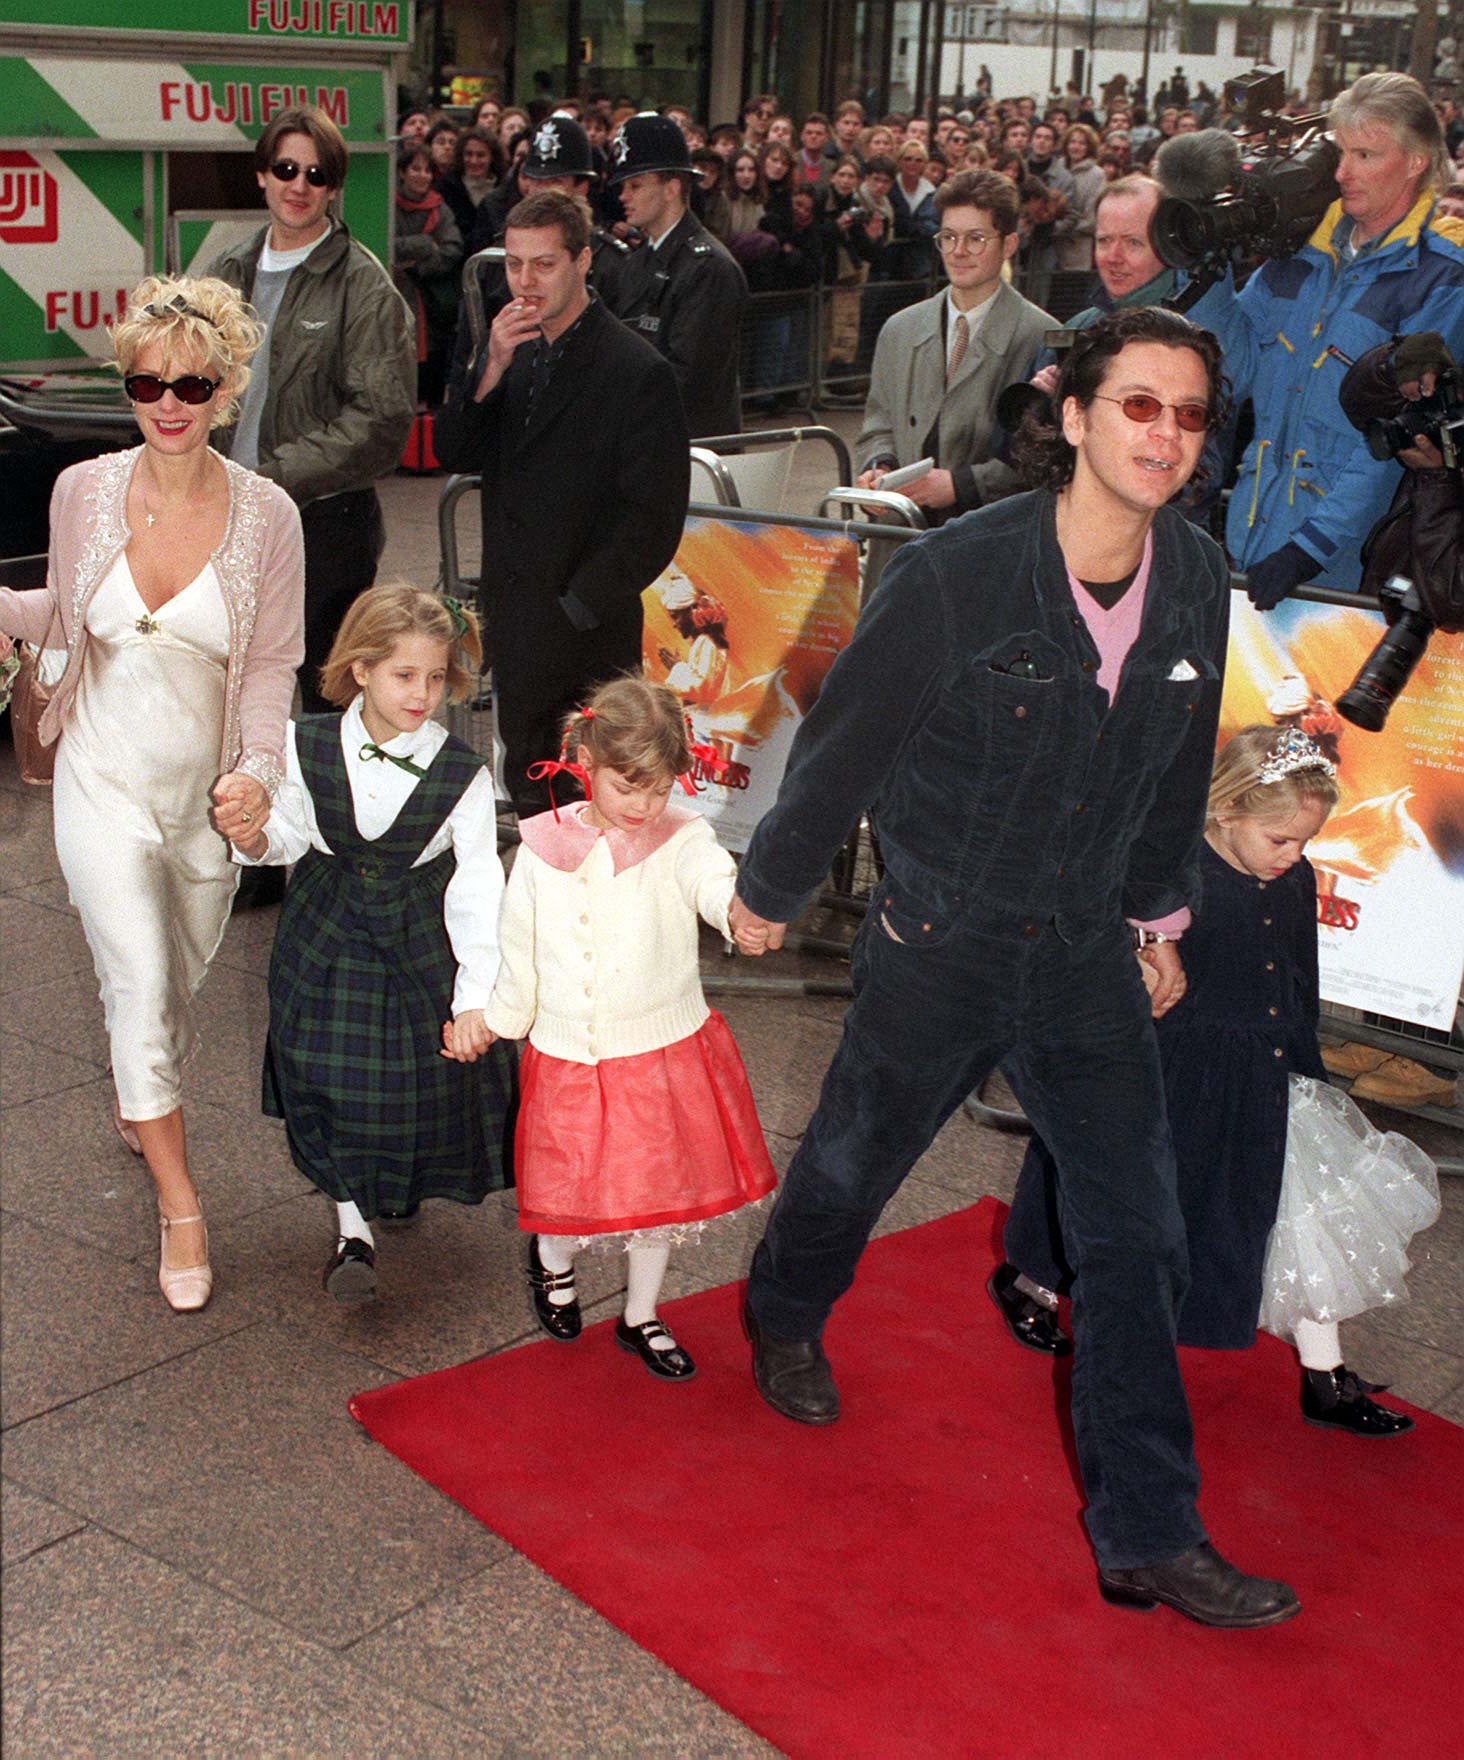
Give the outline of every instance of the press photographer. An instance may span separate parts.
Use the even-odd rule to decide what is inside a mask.
[[[1319,199],[1322,168],[1331,158],[1316,135],[1292,161],[1276,157],[1267,169],[1209,198],[1208,217],[1194,218],[1205,202],[1181,190],[1192,212],[1181,222],[1173,209],[1155,232],[1156,249],[1206,245],[1206,263],[1263,245],[1270,254],[1238,293],[1233,260],[1187,314],[1220,336],[1234,396],[1253,400],[1256,430],[1242,461],[1227,513],[1226,542],[1234,567],[1247,573],[1250,598],[1269,610],[1305,580],[1347,591],[1360,587],[1362,542],[1383,514],[1398,483],[1398,464],[1374,458],[1360,442],[1337,401],[1342,379],[1354,360],[1397,335],[1429,329],[1464,347],[1464,226],[1435,212],[1436,196],[1451,176],[1440,124],[1424,89],[1406,74],[1365,75],[1335,100],[1327,119],[1334,147],[1336,195],[1298,249],[1294,247]],[[1175,174],[1167,147],[1158,159],[1161,177]]]
[[[1369,536],[1362,551],[1362,589],[1379,594],[1390,628],[1337,705],[1343,715],[1366,730],[1379,731],[1437,627],[1453,633],[1464,629],[1464,478],[1464,389],[1454,358],[1437,332],[1419,332],[1369,351],[1348,370],[1339,392],[1343,411],[1377,458],[1395,458],[1407,468],[1388,511]]]

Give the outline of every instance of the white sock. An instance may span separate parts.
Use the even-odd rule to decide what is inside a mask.
[[[665,1246],[631,1247],[628,1252],[628,1279],[624,1318],[627,1326],[640,1326],[656,1318],[656,1305],[669,1260],[670,1248]],[[669,1337],[653,1341],[652,1348],[669,1349],[674,1347]]]
[[[1302,1365],[1306,1369],[1325,1372],[1338,1368],[1342,1363],[1339,1326],[1335,1323],[1322,1323],[1299,1318],[1295,1327],[1295,1341]]]
[[[558,1274],[573,1272],[576,1254],[571,1237],[559,1237],[541,1234],[537,1237],[540,1262],[546,1271]],[[566,1306],[577,1298],[574,1288],[546,1291],[550,1306]]]
[[[370,1228],[354,1201],[349,1201],[336,1204],[338,1236],[348,1239],[359,1239],[369,1246],[374,1246],[374,1239]]]

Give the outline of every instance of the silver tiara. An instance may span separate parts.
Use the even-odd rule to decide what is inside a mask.
[[[1319,746],[1299,728],[1290,727],[1282,732],[1271,752],[1259,767],[1258,782],[1263,785],[1275,783],[1287,775],[1303,770],[1317,769],[1329,777],[1336,776],[1336,767]]]

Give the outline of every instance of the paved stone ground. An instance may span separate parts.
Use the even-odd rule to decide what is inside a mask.
[[[189,1075],[188,1119],[218,1277],[216,1298],[202,1316],[170,1315],[155,1285],[156,1230],[148,1180],[111,1131],[107,1053],[89,954],[53,857],[48,793],[20,784],[8,748],[0,752],[0,1258],[3,1262],[3,1541],[4,1739],[8,1758],[215,1754],[437,1756],[755,1756],[772,1750],[365,1438],[344,1405],[352,1392],[534,1339],[509,1202],[497,1197],[477,1211],[430,1205],[418,1227],[383,1239],[383,1298],[367,1309],[339,1309],[318,1288],[331,1223],[324,1204],[290,1167],[281,1128],[258,1114],[258,1064],[266,1017],[264,978],[275,912],[235,919],[200,997],[201,1049]],[[1464,1423],[1464,1189],[1449,1181],[1444,1220],[1416,1245],[1412,1305],[1347,1329],[1348,1361],[1418,1403]],[[776,1162],[787,1165],[836,1040],[842,1004],[833,998],[728,996],[720,1000],[743,1049]],[[1022,1141],[957,1115],[903,1188],[881,1226],[907,1228],[993,1193],[1008,1196]],[[398,479],[387,486],[391,568],[427,583],[436,572],[435,481]],[[740,1276],[752,1244],[750,1227],[673,1270],[672,1295]],[[612,1268],[587,1260],[584,1279],[592,1319],[615,1310]],[[785,954],[772,970],[828,976],[830,964]]]

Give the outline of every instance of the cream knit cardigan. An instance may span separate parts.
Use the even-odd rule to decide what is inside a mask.
[[[501,1038],[524,1038],[545,1055],[586,1064],[658,1049],[694,1034],[709,1017],[699,978],[697,916],[728,936],[728,913],[735,888],[736,867],[705,819],[681,808],[665,809],[684,820],[670,838],[642,860],[616,874],[608,839],[601,834],[573,872],[556,868],[525,843],[515,857],[500,921],[501,964],[495,989],[486,1011],[487,1025]]]

